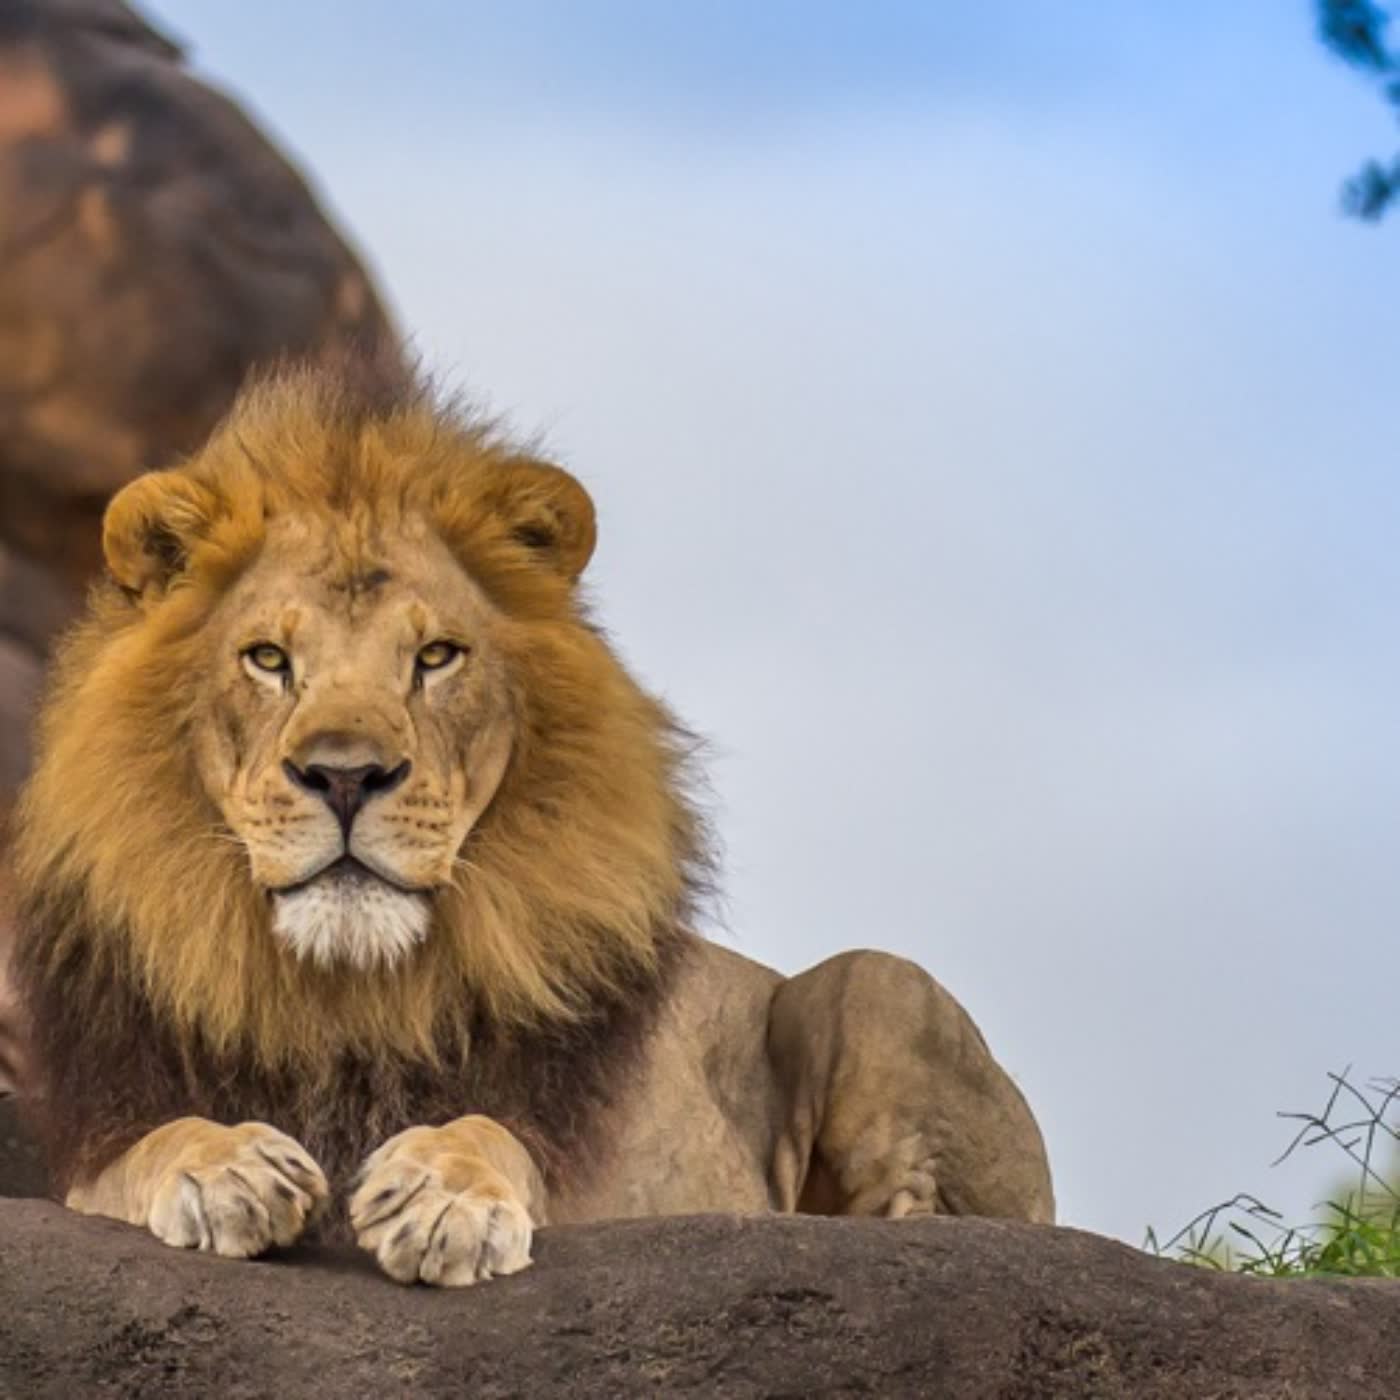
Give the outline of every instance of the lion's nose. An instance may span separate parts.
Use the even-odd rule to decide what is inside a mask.
[[[294,784],[319,797],[332,809],[347,839],[356,816],[370,798],[393,790],[405,780],[410,770],[410,761],[406,760],[390,770],[374,764],[354,767],[336,767],[320,764],[310,764],[302,768],[288,761],[284,761],[284,771]]]

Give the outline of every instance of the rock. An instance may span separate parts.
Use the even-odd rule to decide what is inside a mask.
[[[40,688],[42,668],[35,652],[0,633],[0,714],[9,717],[9,725],[0,724],[0,825],[6,815],[7,807],[4,794],[15,792],[27,766],[29,731],[33,710]],[[0,587],[5,579],[5,560],[0,555]]]
[[[1068,1229],[951,1218],[898,1222],[845,1219],[690,1217],[551,1229],[541,1233],[533,1269],[462,1292],[399,1288],[353,1251],[307,1249],[252,1264],[169,1250],[135,1229],[34,1202],[0,1202],[0,1393],[37,1399],[92,1395],[182,1397],[292,1395],[306,1398],[398,1394],[431,1397],[698,1395],[723,1397],[832,1395],[1250,1400],[1393,1395],[1400,1370],[1400,1287],[1383,1281],[1284,1283],[1217,1274],[1153,1259],[1116,1242]]]
[[[14,1099],[0,1094],[0,1198],[27,1198],[42,1197],[47,1194],[46,1175],[40,1153],[21,1128]],[[0,1040],[0,1072],[3,1072],[4,1044]]]
[[[314,354],[385,333],[386,323],[369,282],[299,176],[236,106],[188,74],[179,49],[114,0],[8,0],[0,37],[0,436],[4,444],[0,525],[5,541],[81,580],[96,561],[92,516],[111,492],[134,473],[196,447],[225,408],[249,367],[283,353]],[[86,506],[86,518],[70,519],[73,506]]]

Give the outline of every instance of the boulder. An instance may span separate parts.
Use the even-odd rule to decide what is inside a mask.
[[[32,712],[40,688],[42,669],[38,652],[27,647],[20,641],[0,634],[0,716],[13,716],[16,721],[8,725],[0,722],[0,831],[6,814],[7,805],[4,794],[16,791],[27,767],[28,757],[28,717]],[[0,555],[0,589],[5,584],[5,559]]]
[[[1148,1257],[1119,1243],[1070,1229],[955,1218],[895,1222],[804,1217],[685,1217],[547,1229],[538,1236],[536,1265],[516,1276],[457,1292],[398,1287],[352,1249],[298,1248],[273,1260],[238,1262],[168,1249],[135,1228],[72,1215],[47,1202],[0,1202],[0,1394],[59,1400],[98,1394],[121,1397],[412,1395],[416,1397],[680,1396],[735,1397],[836,1395],[1165,1400],[1295,1400],[1394,1394],[1400,1369],[1400,1285],[1386,1282],[1271,1282],[1209,1272]]]

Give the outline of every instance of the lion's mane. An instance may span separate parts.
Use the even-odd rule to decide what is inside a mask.
[[[39,727],[37,769],[19,807],[14,861],[21,901],[17,973],[33,1027],[36,1078],[30,1102],[61,1184],[98,1169],[159,1121],[191,1111],[225,1121],[262,1117],[296,1134],[333,1174],[351,1169],[359,1153],[399,1127],[482,1110],[512,1122],[555,1168],[574,1159],[665,996],[707,870],[702,825],[686,795],[690,742],[663,707],[635,684],[589,619],[575,583],[549,556],[571,545],[545,510],[523,525],[499,500],[512,463],[526,460],[493,429],[414,382],[283,370],[246,393],[207,446],[176,473],[151,478],[150,546],[172,575],[154,601],[105,579],[57,657]],[[502,786],[463,849],[458,882],[441,898],[434,934],[402,965],[372,974],[296,961],[270,936],[264,898],[196,774],[190,680],[204,663],[210,612],[258,552],[269,519],[288,514],[321,517],[329,528],[391,530],[408,516],[426,517],[504,615],[519,739]],[[144,498],[137,487],[125,505],[140,514]],[[182,511],[202,528],[180,529]]]

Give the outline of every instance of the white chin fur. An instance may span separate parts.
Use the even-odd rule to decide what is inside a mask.
[[[394,965],[426,935],[429,923],[428,901],[421,896],[402,892],[374,880],[330,878],[321,879],[293,893],[274,895],[273,933],[300,958],[327,967],[342,963],[361,969]]]

